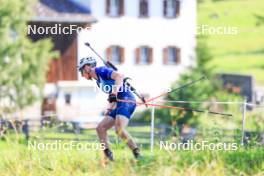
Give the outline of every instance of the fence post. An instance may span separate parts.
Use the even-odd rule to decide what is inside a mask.
[[[241,141],[241,145],[244,145],[244,141],[245,131],[246,115],[247,107],[247,100],[245,99],[243,103],[243,109],[242,114],[243,112],[242,116],[243,114],[242,123],[242,128]]]
[[[153,153],[154,145],[154,120],[155,112],[155,108],[153,105],[151,112],[151,129],[150,138],[151,142],[150,140],[150,145],[151,153]]]

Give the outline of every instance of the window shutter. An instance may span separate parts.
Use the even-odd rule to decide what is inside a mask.
[[[110,11],[110,0],[106,0],[106,7],[105,5],[106,9],[106,14],[109,15]]]
[[[151,64],[153,63],[153,48],[148,48],[148,52],[149,50],[148,55],[149,53],[148,60],[149,58],[148,63]]]
[[[163,64],[166,64],[164,65],[168,64],[168,48],[167,47],[163,49]]]
[[[140,48],[136,48],[135,53],[135,58],[136,64],[139,64],[140,62]]]
[[[120,16],[124,15],[124,0],[119,0],[119,14]]]
[[[175,5],[176,4],[175,10],[176,8],[176,16],[177,18],[180,14],[180,2],[181,1],[177,0],[176,1]]]
[[[167,12],[167,0],[164,0],[163,3],[163,15],[166,16]]]
[[[125,60],[125,49],[122,47],[120,47],[120,64],[123,64]]]
[[[108,61],[111,61],[111,57],[112,49],[110,45],[106,50],[106,57]]]

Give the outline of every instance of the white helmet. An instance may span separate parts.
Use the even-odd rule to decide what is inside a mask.
[[[96,60],[92,57],[84,57],[86,58],[82,58],[79,62],[77,67],[79,71],[81,71],[85,65],[92,66],[90,67],[95,67],[96,65]]]

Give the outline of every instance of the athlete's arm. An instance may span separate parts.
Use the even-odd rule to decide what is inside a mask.
[[[111,77],[114,81],[115,79],[115,85],[112,91],[112,94],[116,94],[117,95],[119,89],[123,84],[123,80],[124,76],[121,74],[117,72],[113,71],[111,75]]]

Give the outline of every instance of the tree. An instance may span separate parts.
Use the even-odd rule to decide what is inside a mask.
[[[53,46],[49,39],[41,40],[37,42],[32,42],[27,36],[27,23],[33,15],[30,11],[30,8],[32,4],[32,0],[19,0],[21,1],[13,0],[0,0],[1,7],[0,10],[0,79],[0,115],[4,112],[11,112],[20,110],[29,105],[41,97],[42,93],[42,90],[46,80],[46,74],[48,70],[48,65],[51,59],[56,56],[56,52],[52,51]]]

